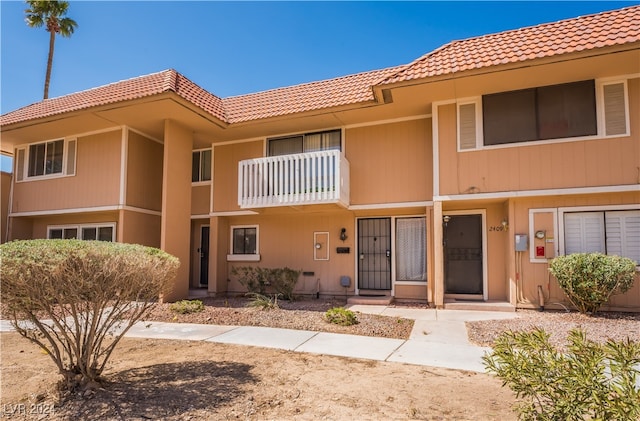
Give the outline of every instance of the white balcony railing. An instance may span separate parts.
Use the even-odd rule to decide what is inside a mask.
[[[239,162],[238,177],[238,203],[241,208],[250,208],[335,203],[345,206],[349,205],[349,163],[339,150],[324,151],[251,159]]]

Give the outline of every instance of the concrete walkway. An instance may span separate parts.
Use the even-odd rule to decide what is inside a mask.
[[[469,343],[464,322],[469,321],[513,318],[518,317],[515,313],[449,310],[421,309],[367,305],[353,305],[349,308],[356,312],[414,319],[415,323],[409,339],[405,340],[320,332],[261,327],[209,325],[156,322],[138,322],[127,332],[126,337],[184,340],[193,340],[281,349],[291,351],[430,366],[484,372],[484,368],[481,358],[490,348],[476,346]],[[0,324],[0,332],[13,330],[9,323],[3,320]]]

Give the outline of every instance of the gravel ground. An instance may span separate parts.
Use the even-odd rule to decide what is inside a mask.
[[[365,314],[356,312],[357,324],[350,326],[341,326],[327,322],[323,315],[329,308],[345,306],[345,300],[304,299],[290,302],[282,300],[278,301],[279,308],[265,310],[253,307],[246,307],[250,300],[243,298],[203,298],[205,308],[203,312],[188,314],[177,314],[170,310],[170,304],[159,304],[145,317],[145,321],[155,321],[245,326],[257,326],[351,334],[365,336],[373,336],[400,339],[408,339],[415,321],[401,318]]]
[[[550,334],[550,342],[558,347],[565,347],[568,333],[573,329],[579,328],[585,331],[588,339],[598,342],[603,343],[610,339],[617,341],[629,339],[640,342],[640,313],[599,313],[593,316],[581,314],[577,312],[555,311],[548,311],[542,312],[531,310],[519,310],[517,313],[519,317],[515,319],[471,322],[466,322],[469,340],[478,345],[491,346],[498,335],[505,331],[528,331],[538,327],[543,329]]]
[[[291,302],[282,300],[278,302],[280,309],[264,310],[247,306],[249,299],[242,297],[235,298],[204,298],[205,310],[199,313],[183,315],[170,311],[170,304],[159,304],[145,317],[144,321],[156,321],[245,326],[259,326],[383,337],[399,339],[408,339],[414,324],[413,320],[391,317],[356,313],[358,324],[351,326],[341,326],[327,322],[324,317],[324,312],[331,308],[346,305],[345,299],[304,299]],[[578,312],[519,310],[515,319],[472,322],[466,323],[469,340],[476,345],[491,346],[500,333],[506,331],[525,331],[540,327],[551,335],[551,342],[562,348],[566,343],[567,334],[573,329],[580,328],[586,331],[587,338],[601,343],[611,339],[618,341],[629,339],[640,342],[640,313],[599,313],[594,316],[583,315]],[[425,303],[397,303],[392,306],[398,307],[429,308]],[[1,314],[4,307],[0,305]]]

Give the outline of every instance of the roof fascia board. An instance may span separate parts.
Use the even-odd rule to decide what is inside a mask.
[[[173,91],[166,91],[160,93],[133,99],[121,101],[68,111],[63,112],[40,118],[29,119],[16,123],[8,124],[4,126],[0,126],[2,131],[6,132],[28,127],[39,124],[43,124],[53,122],[88,113],[91,113],[98,117],[107,121],[111,121],[100,115],[100,113],[119,109],[130,106],[156,102],[168,99],[172,100],[178,105],[183,107],[193,112],[208,121],[222,128],[227,128],[229,124],[220,120],[184,98]]]

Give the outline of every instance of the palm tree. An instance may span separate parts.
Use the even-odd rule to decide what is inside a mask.
[[[47,67],[44,88],[44,95],[43,99],[47,99],[48,95],[53,59],[55,39],[56,33],[66,37],[70,37],[78,25],[74,20],[65,16],[69,5],[68,1],[47,1],[27,0],[26,2],[30,7],[25,10],[26,16],[25,20],[28,26],[33,27],[40,27],[46,24],[46,29],[50,34],[49,49]]]

